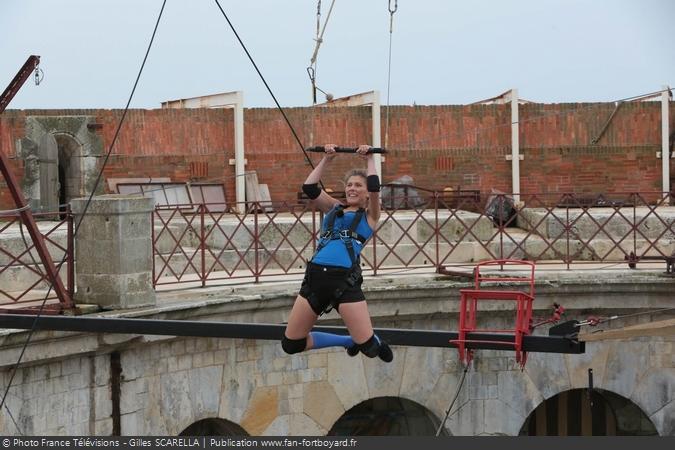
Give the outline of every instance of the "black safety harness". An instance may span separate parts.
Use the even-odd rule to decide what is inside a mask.
[[[337,230],[333,230],[336,217],[343,217],[345,206],[340,204],[329,211],[328,215],[324,223],[325,227],[323,228],[320,241],[317,247],[316,254],[327,245],[329,241],[338,239],[342,240],[345,245],[353,267],[359,263],[353,247],[353,239],[357,240],[363,245],[368,239],[356,232],[356,230],[366,210],[362,208],[358,209],[350,226],[348,229]]]
[[[331,240],[341,240],[345,245],[352,264],[350,268],[345,270],[345,286],[336,290],[334,294],[334,299],[323,313],[329,312],[335,306],[334,302],[341,296],[347,288],[355,286],[361,279],[360,257],[357,256],[353,246],[353,240],[357,240],[363,245],[368,239],[355,231],[361,221],[365,212],[365,208],[359,208],[356,212],[352,222],[349,227],[339,230],[333,230],[336,218],[344,215],[345,206],[340,204],[330,210],[324,222],[324,226],[322,230],[321,237],[316,250],[315,255],[319,253]]]

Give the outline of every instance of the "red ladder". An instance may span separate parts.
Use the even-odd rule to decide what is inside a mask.
[[[468,365],[473,357],[473,350],[470,344],[486,344],[502,346],[506,349],[514,349],[516,354],[516,360],[523,369],[527,358],[527,353],[523,349],[523,337],[531,333],[532,303],[534,299],[534,277],[535,263],[528,261],[503,259],[481,262],[474,269],[475,285],[473,289],[460,289],[459,323],[458,338],[449,342],[458,347],[460,361]],[[501,329],[477,328],[477,314],[479,310],[479,301],[488,302],[511,301],[515,302],[515,323],[513,328]],[[494,272],[486,273],[486,269],[498,267],[503,270],[505,266],[512,268],[516,266],[527,266],[526,275],[521,277],[511,276],[500,276]],[[477,340],[469,338],[471,333],[490,333],[513,334],[513,341]],[[493,283],[524,283],[525,286],[512,285],[499,290],[493,289],[486,289],[481,285],[488,282]],[[517,287],[530,287],[519,291]]]

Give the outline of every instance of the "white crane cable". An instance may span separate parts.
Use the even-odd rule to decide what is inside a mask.
[[[307,71],[312,85],[312,98],[313,104],[316,104],[316,91],[318,90],[325,94],[328,100],[328,95],[316,85],[316,72],[318,52],[323,41],[323,37],[336,0],[332,0],[332,2],[327,15],[322,27],[321,24],[321,0],[318,0],[317,7],[317,13],[316,38],[314,39],[316,43]]]
[[[310,61],[312,65],[315,65],[321,43],[323,42],[323,36],[325,32],[327,24],[330,18],[335,2],[335,0],[333,0],[329,9],[326,19],[319,33],[320,17],[320,7],[321,1],[319,0],[318,4],[317,19],[317,36],[315,39],[316,43],[314,51]]]

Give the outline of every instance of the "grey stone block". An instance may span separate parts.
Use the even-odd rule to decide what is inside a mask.
[[[129,308],[154,305],[156,300],[152,280],[152,258],[151,215],[154,208],[152,199],[138,196],[112,195],[105,195],[93,198],[81,223],[76,242],[76,253],[77,257],[76,274],[78,289],[76,296],[77,302],[97,304],[104,308]],[[77,217],[83,213],[88,199],[74,199],[71,204],[74,213]]]

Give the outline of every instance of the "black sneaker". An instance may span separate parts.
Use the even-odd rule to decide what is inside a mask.
[[[356,356],[359,352],[359,348],[358,344],[355,343],[351,346],[346,348],[346,351],[349,356],[352,357]]]
[[[384,361],[384,362],[388,363],[393,361],[393,353],[391,349],[387,343],[381,339],[379,348],[378,357]]]

